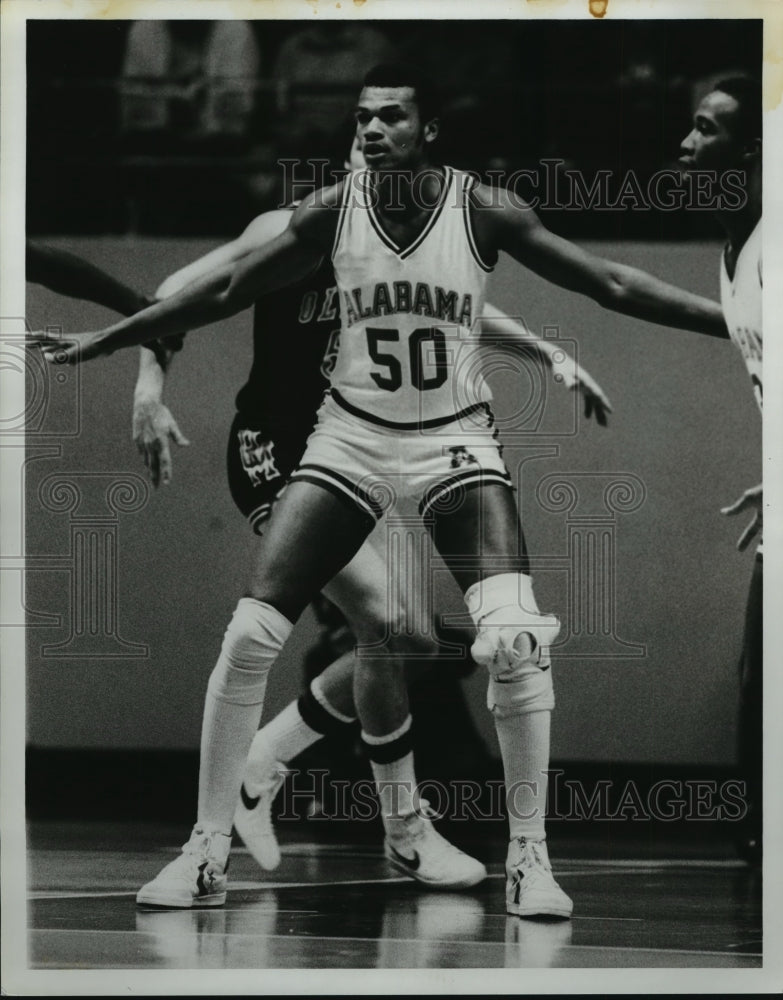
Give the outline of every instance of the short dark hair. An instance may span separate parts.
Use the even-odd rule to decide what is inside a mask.
[[[416,100],[422,122],[426,123],[439,116],[439,101],[434,82],[416,67],[403,63],[383,63],[375,66],[365,75],[363,87],[411,87],[415,92]]]
[[[738,103],[737,130],[738,137],[744,140],[749,140],[761,138],[762,132],[762,93],[760,81],[752,77],[744,76],[736,76],[721,80],[712,87],[713,91],[719,91],[728,95],[735,99]]]

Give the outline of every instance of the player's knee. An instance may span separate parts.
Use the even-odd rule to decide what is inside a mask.
[[[283,615],[270,605],[251,598],[241,598],[225,633],[218,661],[210,677],[208,689],[213,696],[223,700],[246,704],[255,704],[262,702],[269,669],[281,650],[293,626]]]
[[[555,705],[552,670],[548,668],[544,670],[526,671],[517,676],[503,680],[490,676],[487,694],[487,706],[498,719],[540,711],[551,711]]]
[[[359,645],[381,645],[388,646],[402,631],[402,618],[397,607],[384,600],[381,595],[365,595],[364,600],[350,611],[349,624]]]
[[[275,651],[279,652],[291,631],[292,625],[284,616],[271,605],[250,597],[244,597],[239,601],[224,635],[222,650],[238,665],[252,668],[261,659],[267,658],[270,652]]]
[[[555,706],[550,665],[549,646],[556,639],[560,626],[557,617],[540,613],[535,602],[529,577],[521,574],[502,574],[482,581],[467,592],[466,602],[477,626],[477,635],[470,652],[474,660],[488,669],[490,676],[487,704],[495,714],[510,715],[551,709]]]

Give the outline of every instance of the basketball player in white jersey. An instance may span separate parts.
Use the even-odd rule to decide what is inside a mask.
[[[397,795],[417,785],[414,764],[416,740],[403,739],[413,722],[420,732],[424,719],[411,718],[405,687],[406,676],[415,681],[424,661],[442,652],[430,626],[426,634],[402,640],[392,662],[346,652],[323,670],[298,697],[257,733],[251,748],[234,824],[253,857],[264,869],[275,869],[281,858],[271,819],[271,805],[291,761],[324,735],[338,737],[359,715],[363,745],[378,784],[382,820],[393,837],[395,827],[391,779],[397,784]],[[333,359],[333,312],[325,308],[335,292],[333,272],[329,266],[291,287],[263,298],[255,305],[254,360],[250,377],[236,404],[245,407],[232,426],[228,454],[238,449],[236,426],[258,428],[258,439],[272,443],[280,477],[261,476],[250,452],[244,455],[239,472],[229,460],[232,494],[257,534],[262,534],[271,503],[262,501],[278,496],[294,466],[287,465],[286,454],[302,454],[327,382],[322,367]],[[329,585],[329,593],[342,610],[354,636],[387,631],[404,621],[406,637],[417,623],[405,605],[408,589],[392,586],[384,523],[374,530],[359,552]],[[182,441],[181,431],[162,399],[169,361],[142,347],[134,400],[133,433],[156,485],[171,478],[170,440]],[[562,386],[582,393],[586,412],[604,425],[610,404],[596,383],[558,344],[537,338],[494,306],[488,305],[481,332],[491,345],[542,361]],[[486,875],[482,864],[452,849],[421,816],[415,847],[421,863],[410,875],[433,888],[465,887]],[[269,212],[254,219],[241,236],[166,278],[155,297],[167,298],[217,266],[236,261],[278,235],[289,221],[292,210]],[[465,729],[458,701],[462,698],[454,662],[432,664],[439,673],[444,714],[456,714],[455,725],[432,719],[434,729],[446,742],[460,740],[460,751],[470,750],[471,733]],[[423,571],[418,541],[409,528],[405,571],[417,580]],[[362,169],[365,164],[354,140],[349,168]],[[468,632],[450,632],[449,640],[469,648]],[[303,308],[317,297],[324,307]],[[248,413],[246,399],[252,391],[254,409]],[[273,351],[263,345],[273,338],[279,340]],[[395,843],[398,854],[412,845]]]
[[[210,747],[209,761],[202,758],[198,822],[184,853],[149,885],[176,884],[206,905],[224,902],[231,826],[245,759],[260,717],[268,672],[306,603],[354,556],[393,495],[413,496],[433,540],[461,589],[478,634],[471,653],[489,672],[488,703],[494,716],[506,777],[510,831],[506,868],[506,909],[513,915],[570,917],[573,903],[554,880],[547,854],[544,821],[551,713],[554,703],[549,648],[560,628],[556,617],[539,612],[508,473],[495,439],[473,326],[483,312],[485,282],[501,250],[549,280],[629,316],[717,335],[726,333],[720,306],[634,269],[598,258],[547,231],[532,211],[502,190],[490,189],[459,172],[431,164],[430,152],[439,127],[426,83],[414,69],[392,65],[368,73],[356,110],[357,132],[369,168],[305,199],[283,234],[263,248],[132,319],[96,333],[71,336],[56,346],[40,339],[49,360],[71,363],[221,319],[250,305],[258,295],[304,276],[327,252],[334,262],[342,309],[340,348],[331,386],[306,451],[261,540],[248,596],[240,600],[208,687],[202,745]],[[414,868],[417,856],[399,859]]]
[[[721,301],[729,335],[742,353],[760,411],[763,397],[762,268],[762,100],[759,82],[738,76],[719,82],[700,104],[694,116],[694,127],[682,143],[680,163],[685,171],[743,171],[745,200],[741,208],[716,215],[728,238],[720,262]],[[753,864],[761,860],[762,811],[761,806],[762,774],[763,575],[762,567],[762,485],[748,489],[738,501],[722,511],[730,516],[751,509],[753,517],[738,541],[738,548],[743,551],[755,538],[759,538],[746,608],[743,650],[740,665],[740,703],[738,725],[738,754],[740,770],[746,784],[749,809],[745,835],[737,842],[741,854]]]

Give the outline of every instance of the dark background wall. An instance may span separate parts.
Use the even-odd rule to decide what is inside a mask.
[[[530,545],[539,560],[538,603],[569,621],[581,620],[569,594],[570,572],[564,568],[574,516],[604,516],[603,491],[610,481],[642,482],[642,499],[635,510],[609,515],[615,531],[613,628],[571,635],[555,665],[558,708],[554,717],[554,759],[719,764],[732,762],[741,618],[751,558],[733,549],[739,526],[721,519],[718,509],[760,478],[760,424],[741,360],[729,343],[626,320],[549,286],[503,259],[490,281],[490,299],[539,331],[553,326],[611,397],[615,411],[606,430],[576,417],[574,397],[553,387],[539,428],[531,417],[524,437],[506,441],[511,472],[524,460],[519,498]],[[227,494],[223,455],[235,392],[242,383],[250,358],[249,316],[192,334],[171,372],[167,402],[193,444],[175,453],[175,477],[170,487],[145,496],[138,480],[146,474],[130,436],[131,397],[136,367],[135,351],[124,352],[69,372],[63,384],[52,371],[30,374],[30,397],[38,399],[27,451],[27,606],[31,624],[28,647],[28,729],[30,745],[53,748],[196,748],[203,694],[222,636],[248,570],[252,539]],[[164,276],[214,245],[212,241],[85,237],[50,239],[150,291]],[[623,243],[595,244],[596,251],[639,266],[703,294],[717,296],[718,243]],[[91,533],[101,551],[111,548],[116,572],[115,619],[104,609],[91,610],[78,583],[77,538]],[[29,286],[27,320],[34,329],[53,324],[72,331],[102,325],[111,318],[103,310]],[[302,655],[314,639],[310,613],[304,617],[271,680],[265,717],[279,709],[297,690]],[[497,415],[514,413],[534,382],[501,374],[496,381]],[[556,511],[538,488],[555,473],[578,487],[580,508]],[[477,670],[466,682],[472,709],[490,746],[495,738],[483,702],[486,679]],[[125,499],[106,501],[108,485],[131,478]],[[80,506],[56,484],[52,475],[78,484]],[[444,586],[443,598],[459,611],[456,592]],[[67,646],[81,620],[87,623],[85,634]],[[57,457],[37,449],[60,445]],[[551,453],[531,461],[537,448]]]

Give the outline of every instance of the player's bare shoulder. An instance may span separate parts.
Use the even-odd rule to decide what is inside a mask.
[[[517,243],[526,226],[535,227],[538,223],[537,216],[529,204],[515,193],[502,186],[492,186],[482,183],[477,183],[471,189],[468,196],[468,207],[479,251],[486,260],[494,260],[499,250],[507,250],[512,240]]]
[[[333,246],[343,200],[346,178],[333,185],[316,190],[304,198],[294,211],[289,228],[301,241],[316,245],[322,252],[331,253]]]

